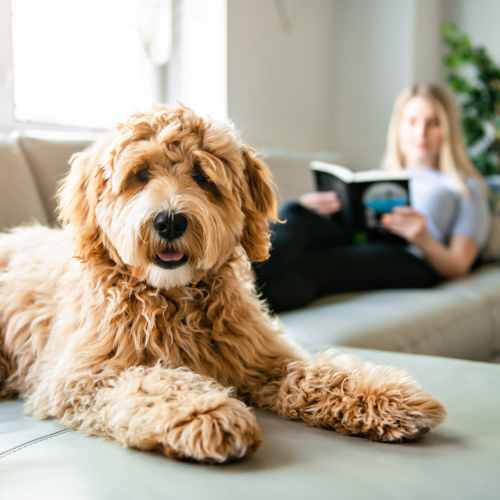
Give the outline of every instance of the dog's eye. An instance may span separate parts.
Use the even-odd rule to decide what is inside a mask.
[[[136,172],[135,176],[137,180],[144,184],[148,182],[150,178],[150,173],[148,168],[147,167],[143,167],[138,171]]]
[[[207,177],[199,163],[195,162],[191,175],[193,179],[201,188],[219,198],[220,193],[216,185]]]
[[[194,181],[201,187],[205,189],[206,189],[212,184],[203,171],[200,165],[196,163],[195,164],[191,174]]]

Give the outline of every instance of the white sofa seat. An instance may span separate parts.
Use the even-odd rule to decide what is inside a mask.
[[[377,443],[291,422],[262,411],[257,412],[257,418],[264,430],[264,443],[249,460],[225,466],[203,466],[171,460],[156,454],[121,448],[117,443],[64,429],[54,421],[42,422],[22,415],[21,402],[0,402],[0,498],[20,500],[119,500],[130,499],[279,500],[324,500],[329,498],[348,500],[419,500],[428,499],[451,500],[497,500],[499,496],[498,464],[500,459],[500,391],[491,389],[498,385],[500,370],[499,365],[423,356],[351,350],[363,358],[404,368],[447,406],[449,416],[445,422],[419,442],[395,445]]]

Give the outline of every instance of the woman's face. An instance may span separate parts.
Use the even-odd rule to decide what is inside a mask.
[[[410,99],[404,106],[402,112],[399,130],[399,144],[404,157],[404,163],[406,167],[420,166],[438,168],[439,154],[443,139],[443,130],[437,113],[434,105],[430,100],[419,96]]]

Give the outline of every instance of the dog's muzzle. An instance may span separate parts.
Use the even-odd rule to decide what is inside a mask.
[[[167,242],[165,248],[155,256],[155,263],[159,266],[165,269],[174,269],[181,266],[186,263],[188,258],[186,254],[180,252],[168,244],[173,242],[182,236],[185,232],[187,228],[188,222],[187,218],[183,214],[167,211],[162,211],[156,215],[153,221],[154,228],[161,238]]]

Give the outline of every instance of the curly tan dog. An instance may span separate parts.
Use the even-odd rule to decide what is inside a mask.
[[[229,127],[218,125],[181,106],[135,115],[107,140],[75,156],[58,195],[62,229],[24,226],[0,237],[0,398],[18,394],[26,400],[26,411],[40,418],[56,417],[71,428],[116,440],[128,447],[160,451],[169,456],[205,462],[226,462],[252,453],[261,442],[261,432],[250,405],[275,411],[279,415],[336,431],[388,442],[414,439],[442,421],[446,410],[402,371],[328,353],[311,360],[281,336],[254,289],[249,262],[267,259],[269,247],[268,223],[276,218],[276,202],[268,169]]]

